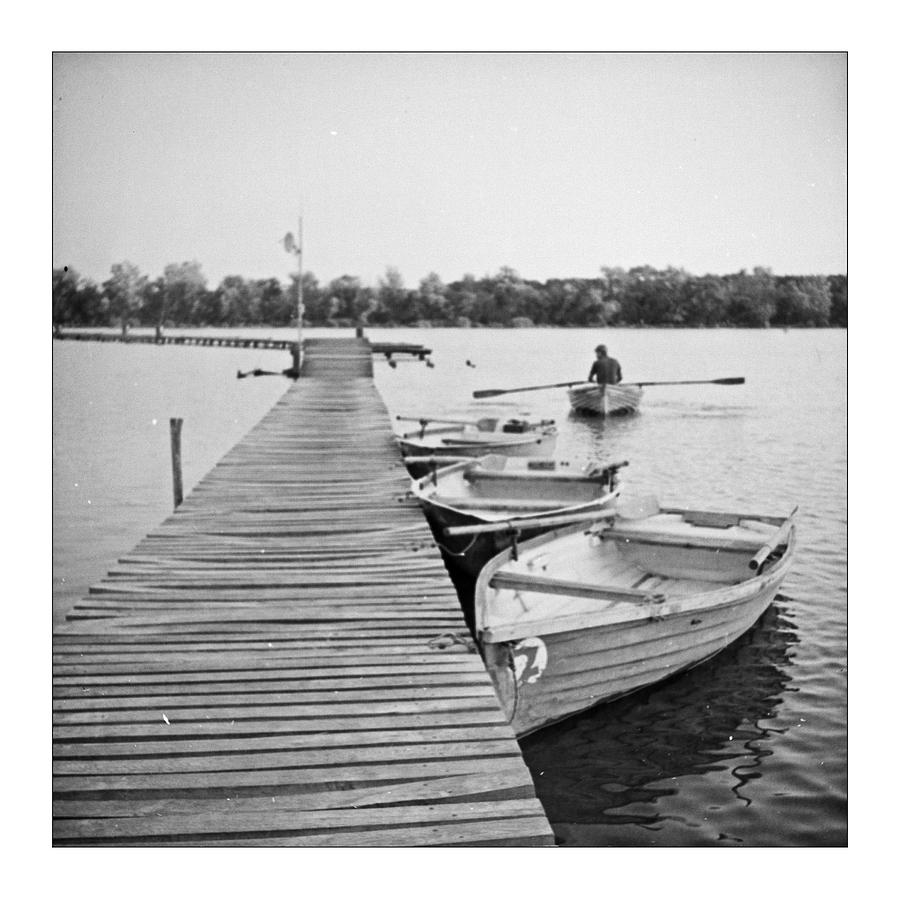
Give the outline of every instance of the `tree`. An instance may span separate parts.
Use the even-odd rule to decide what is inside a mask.
[[[728,294],[727,283],[720,276],[706,275],[701,278],[689,279],[684,288],[681,306],[682,321],[684,325],[694,327],[713,327],[722,323],[725,317]]]
[[[288,295],[276,278],[257,280],[254,284],[254,290],[259,298],[259,312],[261,322],[269,325],[280,326],[288,326],[296,317],[296,304],[292,305]]]
[[[359,278],[354,276],[344,275],[331,281],[326,291],[326,296],[333,304],[333,318],[347,322],[366,322],[369,313],[375,308],[375,295],[371,288],[363,287]]]
[[[307,270],[302,273],[304,321],[314,324],[325,324],[329,321],[333,311],[332,304],[320,287],[315,275]],[[287,301],[291,311],[291,318],[289,324],[296,324],[298,293],[298,277],[296,273],[291,275],[291,282],[286,292]]]
[[[829,323],[832,325],[846,328],[848,323],[847,312],[848,279],[846,275],[833,275],[828,278],[829,289],[831,296],[831,309]]]
[[[216,292],[222,312],[224,321],[231,325],[255,324],[259,322],[259,314],[258,299],[254,294],[249,283],[243,277],[236,275],[229,275],[222,280]]]
[[[498,271],[497,275],[491,279],[486,279],[490,284],[492,303],[488,314],[490,322],[501,324],[509,324],[513,318],[518,317],[524,314],[521,304],[522,297],[521,292],[522,280],[516,270],[508,266],[503,266]]]
[[[222,293],[218,290],[204,290],[197,297],[192,310],[192,320],[201,325],[215,325],[228,324],[225,314]]]
[[[73,313],[77,305],[77,298],[79,290],[79,277],[75,269],[64,268],[52,270],[52,323],[55,328],[73,321]]]
[[[446,286],[435,271],[421,279],[417,288],[407,289],[397,268],[388,267],[375,290],[349,274],[332,280],[324,290],[311,272],[303,272],[304,321],[314,325],[359,323],[412,325],[426,320],[460,326],[493,325],[615,326],[621,324],[762,327],[779,325],[847,327],[847,276],[774,276],[769,269],[759,267],[733,274],[694,276],[671,266],[663,270],[642,266],[629,269],[603,267],[600,277],[526,281],[510,266],[478,279],[470,273]],[[296,325],[297,275],[291,275],[287,288],[275,278],[248,280],[236,275],[226,276],[215,291],[206,290],[206,281],[197,262],[167,265],[163,275],[151,281],[128,261],[115,264],[102,289],[70,268],[52,269],[52,324],[101,325],[136,320],[142,325],[165,324]]]
[[[667,325],[680,324],[682,319],[681,302],[687,274],[682,270],[668,267],[664,270],[657,270],[649,265],[630,269],[627,274],[625,287],[621,301],[621,314],[624,322],[639,325]]]
[[[550,325],[559,326],[571,324],[581,324],[578,298],[579,286],[569,279],[550,279],[545,284],[543,293],[546,310],[546,320]]]
[[[64,325],[106,325],[109,321],[108,313],[102,292],[93,281],[82,279],[75,270],[69,267],[52,270],[52,321],[54,328]]]
[[[446,288],[439,275],[433,271],[421,279],[417,293],[418,319],[442,321],[446,318]]]
[[[802,326],[823,326],[828,324],[831,310],[831,295],[827,280],[823,277],[800,277],[788,276],[777,279],[775,294],[775,312],[772,318],[772,324]]]
[[[164,308],[166,315],[178,324],[195,322],[195,309],[199,304],[206,290],[206,279],[198,262],[193,261],[177,264],[170,264],[165,267],[163,274],[165,290]]]
[[[621,307],[618,301],[606,301],[602,288],[598,284],[588,283],[583,284],[578,294],[579,306],[582,313],[579,324],[598,326],[602,327],[614,324],[619,315]]]
[[[165,294],[164,283],[162,277],[158,277],[152,281],[148,279],[141,289],[139,299],[139,307],[137,313],[137,317],[141,325],[163,325]]]
[[[767,327],[775,311],[774,290],[774,279],[769,269],[756,267],[750,275],[744,269],[735,275],[727,276],[728,294],[726,317],[730,324],[746,327]]]
[[[446,289],[446,306],[448,319],[452,322],[470,324],[477,314],[478,298],[478,284],[473,274],[467,272],[461,281],[451,283]]]
[[[79,324],[88,325],[110,325],[110,320],[103,294],[99,286],[91,280],[87,279],[80,282],[78,291],[76,296],[77,302],[75,321]]]
[[[415,312],[410,290],[406,289],[400,271],[396,267],[390,266],[386,269],[385,275],[379,282],[376,294],[376,307],[371,314],[370,318],[373,323],[389,323],[408,324],[415,320]]]
[[[147,282],[147,276],[143,275],[137,266],[127,261],[120,263],[112,264],[110,278],[103,283],[103,290],[112,318],[120,321],[123,333],[127,330],[128,321],[137,311],[140,296]]]

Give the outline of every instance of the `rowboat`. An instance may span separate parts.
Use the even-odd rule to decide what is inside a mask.
[[[567,391],[571,407],[575,412],[605,417],[635,413],[644,392],[639,384],[611,384],[599,385],[592,383],[586,383],[573,386]]]
[[[593,526],[569,525],[503,551],[484,566],[475,586],[475,635],[502,706],[518,737],[600,703],[612,700],[688,669],[715,655],[751,627],[772,602],[787,572],[795,553],[794,512],[788,518],[660,508],[651,501],[635,513],[621,500],[616,517]]]
[[[413,482],[411,492],[418,500],[449,565],[474,579],[485,563],[516,540],[533,538],[558,524],[559,517],[579,517],[587,523],[597,511],[612,506],[617,495],[616,486],[618,470],[628,463],[623,462],[602,466],[596,463],[586,471],[572,470],[567,464],[551,460],[531,460],[490,455],[441,468]]]
[[[483,418],[475,422],[441,424],[434,420],[421,419],[419,429],[399,435],[397,439],[402,454],[406,457],[439,456],[477,457],[492,454],[519,457],[551,457],[555,448],[557,432],[552,420],[532,422],[521,419]]]

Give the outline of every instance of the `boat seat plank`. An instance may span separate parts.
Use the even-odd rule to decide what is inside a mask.
[[[655,532],[622,526],[617,521],[616,526],[597,532],[602,541],[613,541],[691,549],[711,549],[725,551],[745,551],[753,553],[759,549],[763,542],[761,538],[755,540],[743,537],[676,534],[659,531]]]
[[[655,596],[650,592],[613,586],[595,585],[540,576],[499,571],[491,578],[490,585],[496,589],[507,589],[577,597],[615,602],[648,603]]]
[[[730,513],[715,511],[698,510],[667,506],[660,509],[660,513],[680,515],[685,522],[699,526],[716,527],[727,527],[741,524],[743,520],[759,522],[767,525],[778,526],[783,522],[783,518],[756,514]]]

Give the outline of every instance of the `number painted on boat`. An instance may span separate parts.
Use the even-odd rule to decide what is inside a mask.
[[[548,655],[546,646],[540,638],[534,637],[521,640],[513,646],[513,660],[516,683],[535,683],[541,676],[547,665]]]

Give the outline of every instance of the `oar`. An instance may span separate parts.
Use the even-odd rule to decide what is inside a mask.
[[[435,423],[465,426],[470,425],[481,428],[482,426],[489,428],[497,423],[497,418],[483,418],[477,421],[469,420],[459,420],[424,417],[410,417],[397,415],[396,418],[399,421],[417,422],[421,425]]]
[[[566,387],[590,383],[583,381],[578,381],[525,387],[512,389],[493,389],[481,390],[473,392],[473,398],[484,398],[497,396],[502,394],[529,391]],[[709,380],[673,381],[647,382],[631,383],[640,387],[651,386],[697,384],[709,384],[732,385],[745,383],[745,377],[731,377]]]
[[[650,382],[634,382],[638,387],[654,386],[700,384],[736,385],[745,383],[745,377],[729,377],[709,380],[666,381]]]
[[[768,559],[778,546],[786,541],[791,530],[794,527],[796,515],[799,509],[799,504],[792,511],[775,534],[772,535],[754,556],[751,560],[749,564],[750,569],[758,572],[764,565]]]
[[[492,389],[473,391],[473,398],[483,398],[497,396],[503,394],[556,388],[561,387],[569,387],[580,384],[587,384],[583,380],[570,382],[551,384],[510,389]]]
[[[448,526],[443,529],[444,534],[448,536],[455,536],[507,531],[514,531],[518,529],[529,529],[537,526],[544,527],[552,527],[580,522],[590,522],[616,517],[616,509],[596,509],[591,511],[550,516],[513,517],[506,520],[478,525]]]

